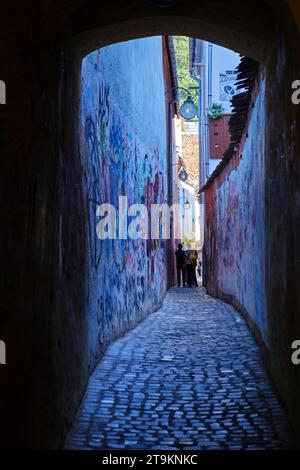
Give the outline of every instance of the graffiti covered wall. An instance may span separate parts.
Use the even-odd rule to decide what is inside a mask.
[[[164,74],[162,59],[162,37],[154,37],[116,44],[94,52],[84,59],[82,69],[82,144],[84,149],[89,210],[89,239],[88,293],[90,366],[104,350],[107,344],[130,328],[160,305],[166,290],[167,277],[166,256],[167,241],[155,240],[110,239],[99,240],[96,234],[96,226],[100,219],[96,214],[97,205],[110,202],[117,210],[117,227],[119,218],[118,209],[120,196],[128,196],[128,206],[135,204],[145,204],[150,211],[150,204],[167,202],[167,160],[166,121]],[[133,219],[128,216],[128,223]]]
[[[241,160],[234,170],[229,171],[225,168],[222,173],[210,186],[206,194],[206,238],[205,242],[206,284],[210,293],[227,298],[247,313],[258,330],[266,346],[268,345],[268,333],[265,286],[265,164],[265,80],[262,79],[250,120],[246,138],[241,153]]]

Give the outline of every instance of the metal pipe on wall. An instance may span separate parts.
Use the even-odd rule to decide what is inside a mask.
[[[212,72],[213,50],[213,46],[212,44],[208,44],[208,78],[207,76],[208,82],[208,106],[206,110],[205,109],[206,119],[206,173],[206,179],[209,177],[210,173],[210,146],[209,123],[209,116],[208,111],[212,104]]]
[[[209,108],[212,104],[212,71],[213,53],[213,46],[214,45],[210,44],[208,46],[208,106]]]
[[[193,73],[189,73],[192,78],[197,80],[198,84],[198,136],[199,166],[199,189],[205,184],[205,150],[203,144],[202,132],[203,126],[203,101],[202,97],[203,93],[203,83],[201,69],[202,66],[204,70],[205,63],[197,63],[193,64],[194,67],[199,66],[199,76]],[[204,204],[204,196],[202,192],[200,195],[200,204]]]
[[[204,165],[205,155],[203,151],[203,146],[202,131],[203,123],[202,119],[203,113],[202,114],[203,103],[202,96],[203,90],[203,86],[202,75],[200,71],[198,82],[198,110],[199,108],[198,115],[198,135],[199,143],[198,141],[199,151],[199,187],[202,187],[205,183],[204,184],[205,176]],[[204,196],[201,192],[200,199],[200,203],[204,203]]]
[[[168,111],[169,117],[168,115],[169,121],[169,170],[169,206],[172,206],[173,202],[173,116],[172,109],[173,105],[177,102],[177,98],[172,100],[168,102],[169,107]]]

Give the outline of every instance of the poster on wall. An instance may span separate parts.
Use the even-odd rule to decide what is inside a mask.
[[[231,99],[237,92],[235,83],[237,78],[237,75],[235,70],[228,70],[220,72],[220,77],[219,81],[220,85],[220,100],[223,101],[230,101]]]

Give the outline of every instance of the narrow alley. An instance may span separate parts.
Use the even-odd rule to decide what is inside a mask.
[[[65,449],[196,449],[201,450],[232,449],[285,449],[291,447],[285,416],[265,370],[258,347],[240,314],[231,306],[207,295],[204,288],[181,289],[175,288],[168,291],[162,307],[137,326],[111,345],[90,378],[87,390],[73,427],[66,440]]]
[[[300,448],[300,51],[300,0],[254,0],[240,4],[237,0],[118,0],[104,4],[98,0],[5,0],[1,1],[0,94],[1,261],[4,268],[0,288],[0,448],[6,450],[55,450],[60,464],[84,454],[87,461],[109,453],[112,457],[140,449],[185,456],[185,450],[200,451],[199,463],[221,450],[237,462],[237,450],[247,450],[261,461],[261,450]],[[88,452],[63,452],[69,449]]]

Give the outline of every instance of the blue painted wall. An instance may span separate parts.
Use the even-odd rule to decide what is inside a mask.
[[[82,67],[82,145],[86,170],[87,193],[89,200],[89,253],[88,278],[89,348],[91,366],[104,350],[108,343],[130,328],[161,304],[166,290],[167,276],[166,242],[146,240],[99,240],[96,235],[96,225],[100,218],[95,215],[97,204],[109,203],[118,208],[118,196],[128,196],[128,204],[142,203],[150,208],[150,204],[167,202],[167,155],[165,92],[161,37],[153,37],[116,44],[94,52],[84,59]]]

